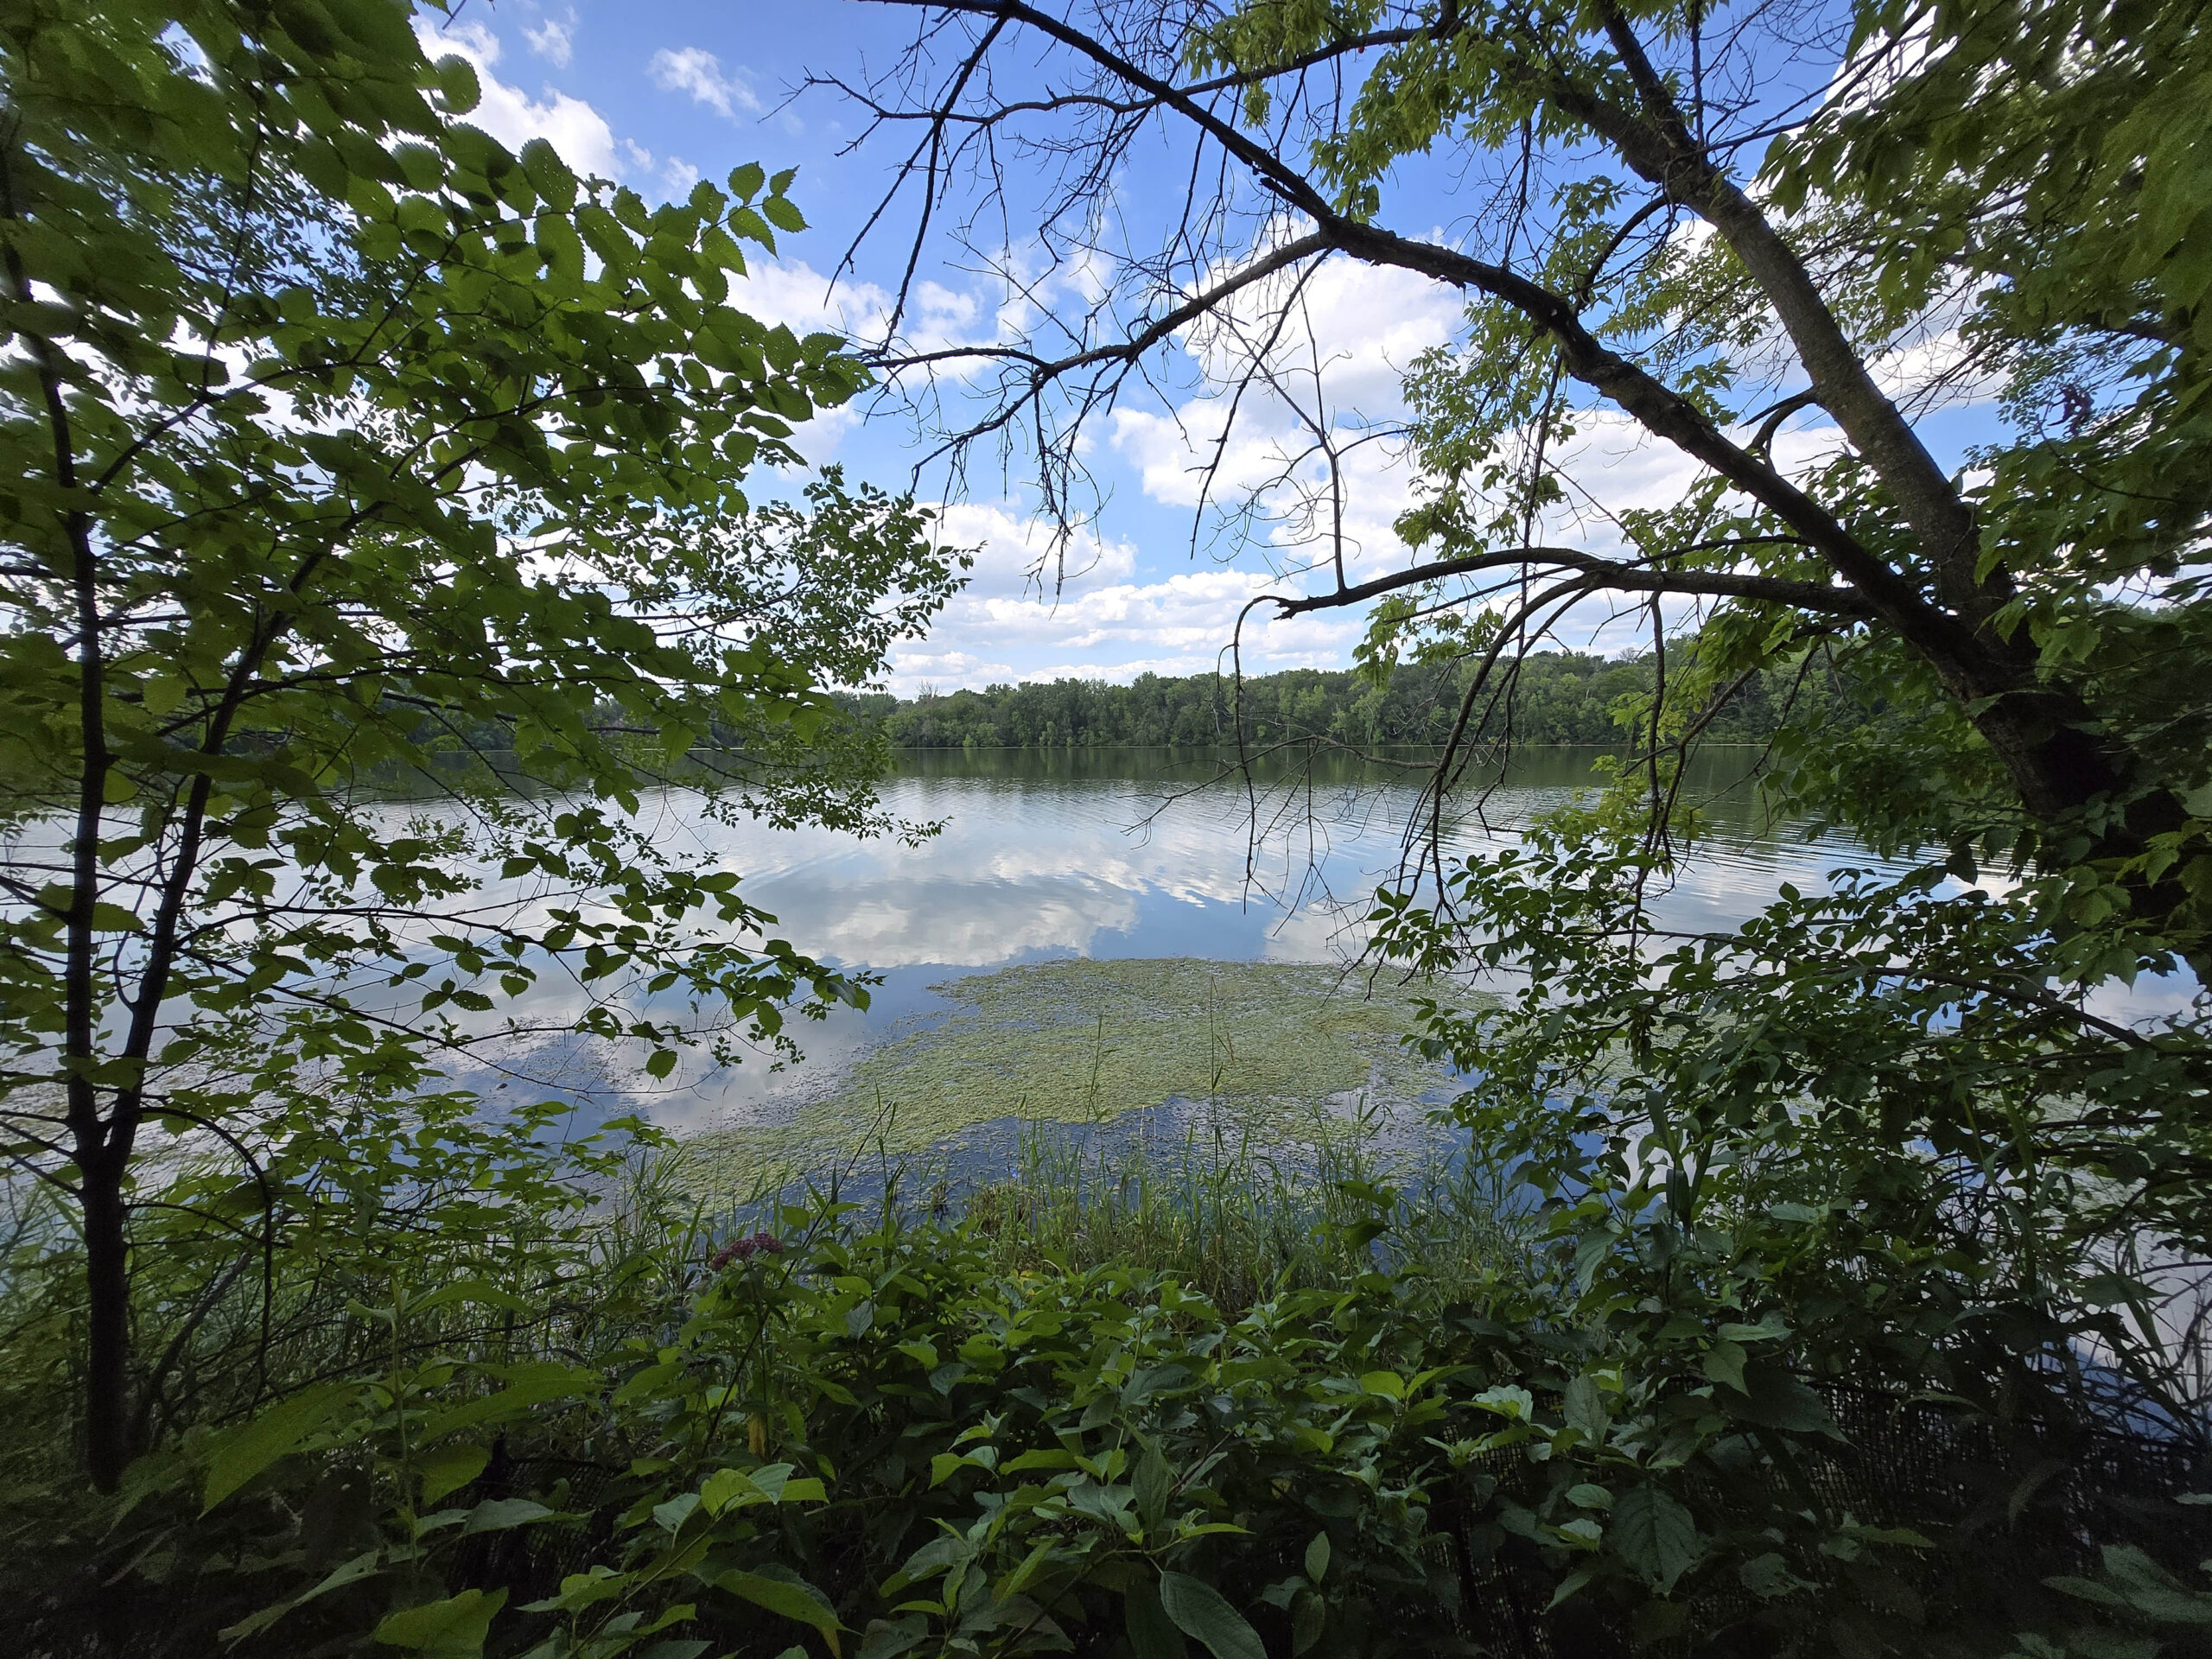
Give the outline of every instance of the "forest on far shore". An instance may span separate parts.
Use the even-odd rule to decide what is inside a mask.
[[[878,692],[853,696],[851,706],[876,720],[893,745],[912,748],[1027,748],[1210,745],[1236,741],[1238,709],[1248,744],[1318,736],[1357,747],[1444,743],[1457,721],[1473,665],[1462,662],[1400,664],[1383,684],[1358,670],[1291,670],[1237,681],[1224,673],[1166,677],[1147,672],[1128,684],[1067,678],[901,697]],[[1542,744],[1619,743],[1648,703],[1656,674],[1649,654],[1611,658],[1582,652],[1553,652],[1525,658],[1510,711],[1478,704],[1470,722],[1478,739]],[[1777,729],[1789,702],[1833,704],[1842,724],[1859,724],[1869,712],[1825,672],[1758,673],[1726,700],[1703,731],[1706,741],[1762,742]]]

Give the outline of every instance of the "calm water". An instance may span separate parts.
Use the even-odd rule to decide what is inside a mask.
[[[704,819],[694,794],[673,789],[643,802],[639,823],[678,861],[739,874],[743,897],[779,918],[774,932],[820,960],[880,976],[870,1008],[794,1024],[807,1058],[788,1067],[760,1058],[722,1070],[683,1069],[660,1085],[644,1079],[641,1054],[562,1037],[501,1052],[501,1067],[456,1067],[454,1079],[503,1098],[555,1092],[575,1099],[582,1119],[639,1109],[679,1133],[777,1121],[834,1090],[853,1060],[882,1040],[937,1019],[949,1005],[931,988],[963,975],[1061,957],[1195,957],[1224,962],[1332,963],[1357,957],[1373,891],[1397,875],[1426,774],[1418,753],[1396,768],[1331,760],[1310,768],[1277,767],[1257,789],[1224,778],[1225,757],[1193,751],[913,753],[880,791],[893,816],[943,828],[918,842]],[[1684,792],[1707,807],[1713,830],[1654,907],[1662,927],[1687,931],[1726,930],[1770,901],[1783,881],[1816,889],[1839,868],[1885,868],[1863,849],[1766,822],[1740,781],[1754,752],[1719,749],[1701,755]],[[1509,844],[1532,817],[1598,785],[1603,750],[1534,749],[1459,799],[1444,839],[1458,853]],[[2194,982],[2144,982],[2098,994],[2096,1012],[2134,1022],[2172,1014],[2194,995]],[[551,974],[511,1010],[538,1031],[564,1029],[582,1010],[582,992]],[[487,906],[537,902],[494,879],[480,897]],[[392,804],[395,825],[421,808]]]
[[[743,873],[743,893],[779,917],[778,933],[824,960],[883,976],[870,1007],[803,1028],[807,1062],[782,1072],[750,1064],[630,1099],[672,1128],[693,1129],[772,1117],[821,1089],[863,1046],[942,1006],[927,988],[960,974],[1058,957],[1170,957],[1297,963],[1346,960],[1361,948],[1369,897],[1397,870],[1409,815],[1420,804],[1417,759],[1403,772],[1335,762],[1316,771],[1281,769],[1257,796],[1218,779],[1220,758],[1191,752],[1126,750],[911,753],[882,792],[893,813],[944,827],[918,847],[821,831],[701,823],[681,792],[647,804],[645,817],[670,850]],[[1865,851],[1832,842],[1818,845],[1759,820],[1745,791],[1730,790],[1747,761],[1709,753],[1690,783],[1711,804],[1716,832],[1656,908],[1665,926],[1696,929],[1729,925],[1769,900],[1783,880],[1816,886],[1839,866],[1875,867]],[[1598,749],[1533,752],[1446,825],[1448,843],[1462,849],[1510,842],[1529,817],[1598,784]]]

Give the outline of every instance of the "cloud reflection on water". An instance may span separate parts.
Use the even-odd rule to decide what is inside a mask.
[[[1218,763],[1158,752],[912,756],[884,790],[885,806],[906,820],[944,822],[941,834],[918,843],[703,819],[677,791],[646,804],[643,817],[671,855],[741,874],[744,896],[779,918],[773,931],[810,955],[883,976],[869,1012],[840,1011],[797,1031],[808,1059],[784,1071],[753,1063],[627,1099],[678,1131],[756,1117],[824,1090],[864,1048],[904,1022],[935,1018],[944,1005],[927,988],[959,974],[1059,957],[1182,957],[1289,963],[1341,961],[1359,951],[1369,898],[1397,871],[1408,815],[1421,804],[1417,781],[1344,766],[1261,804],[1272,833],[1252,843],[1247,794],[1233,784],[1198,787]],[[1707,757],[1694,785],[1711,793],[1714,831],[1653,907],[1659,927],[1686,931],[1726,931],[1770,900],[1785,880],[1815,890],[1840,867],[1902,869],[1839,840],[1814,843],[1760,823],[1747,796],[1724,789],[1742,770],[1724,754]],[[1592,750],[1538,753],[1446,832],[1455,850],[1509,844],[1527,820],[1599,781]],[[2126,1001],[2126,1018],[2159,1012],[2172,988],[2146,987]]]

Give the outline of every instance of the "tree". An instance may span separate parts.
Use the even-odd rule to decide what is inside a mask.
[[[1080,266],[1100,297],[1046,338],[885,356],[951,454],[1039,431],[1050,504],[1068,510],[1087,428],[1185,340],[1222,377],[1227,411],[1280,397],[1306,435],[1269,487],[1316,479],[1277,606],[1287,615],[1373,605],[1365,665],[1454,659],[1468,677],[1431,818],[1534,652],[1592,604],[1648,612],[1653,676],[1616,789],[1495,857],[1426,858],[1372,915],[1379,959],[1443,976],[1506,974],[1498,1002],[1437,990],[1420,1039],[1471,1079],[1455,1109],[1502,1190],[1534,1190],[1548,1306],[1511,1389],[1549,1438],[1493,1509],[1553,1568],[1555,1599],[1609,1606],[1642,1642],[1712,1637],[1716,1649],[1955,1650],[1910,1609],[1964,1604],[1986,1540],[1962,1524],[1940,1568],[1916,1578],[1873,1557],[1805,1479],[1836,1427],[1822,1398],[1872,1387],[2056,1446],[2088,1420],[2208,1444],[2212,1060],[2202,979],[2212,964],[2212,674],[2207,674],[2212,48],[2190,5],[1864,0],[1848,8],[1248,0],[1230,6],[951,0],[864,99],[881,127],[918,131],[900,175],[926,226],[987,223],[948,200],[1045,176],[1041,239],[1001,259],[1015,294],[1037,270]],[[1406,378],[1419,501],[1397,525],[1415,558],[1376,575],[1342,561],[1344,459],[1375,428],[1326,413],[1327,365],[1306,359],[1300,296],[1330,259],[1410,271],[1466,296],[1465,327]],[[1697,823],[1680,762],[1739,688],[1764,674],[1784,686],[1763,780],[1773,806],[1921,865],[1781,897],[1743,927],[1665,932],[1645,901],[1675,874]],[[1680,497],[1619,515],[1597,546],[1572,536],[1571,438],[1608,419],[1694,463]],[[2098,994],[2188,962],[2175,1015],[2120,1019]],[[1188,191],[1153,219],[1118,182],[1164,142]],[[1960,467],[1937,460],[1936,418],[1970,402],[1985,409]],[[1406,181],[1457,181],[1446,217]],[[957,359],[982,401],[927,378]]]
[[[1409,636],[1477,658],[1471,711],[1567,610],[1602,599],[1649,606],[1662,638],[1688,604],[1707,608],[1677,731],[1737,676],[1840,655],[1874,683],[1907,684],[1929,710],[1905,788],[1870,790],[1785,745],[1784,792],[1889,844],[1936,838],[2002,848],[2062,880],[2077,918],[2125,912],[2150,957],[2177,946],[2200,960],[2211,873],[2200,795],[2211,703],[2171,671],[2202,658],[2202,535],[2212,482],[2204,425],[2203,104],[2212,60],[2185,4],[1862,3],[1846,11],[1675,4],[1249,3],[1224,8],[1146,0],[1055,10],[1019,0],[940,3],[902,63],[860,96],[880,128],[918,130],[895,186],[917,198],[918,235],[950,220],[947,198],[1044,175],[1038,247],[997,254],[1012,292],[1038,267],[1107,274],[1088,313],[1052,315],[1053,338],[884,356],[937,417],[949,453],[1033,427],[1040,434],[1047,501],[1066,511],[1081,465],[1077,439],[1173,341],[1195,340],[1230,375],[1230,409],[1279,394],[1300,412],[1324,471],[1312,555],[1278,604],[1287,615],[1381,601],[1371,652],[1386,658]],[[1324,365],[1297,370],[1304,285],[1331,258],[1414,272],[1468,296],[1467,332],[1408,378],[1424,499],[1399,528],[1423,553],[1408,568],[1351,582],[1342,560],[1342,452],[1374,434],[1323,416]],[[1679,503],[1619,523],[1620,554],[1543,541],[1564,493],[1560,448],[1599,411],[1621,416],[1700,469]],[[2012,433],[1947,474],[1923,429],[1960,388],[2001,385]],[[1188,194],[1156,219],[1101,209],[1121,170],[1154,137],[1168,144]],[[1452,237],[1392,218],[1399,182],[1432,162],[1466,181]],[[1829,454],[1793,467],[1775,443],[1790,417],[1812,410],[1833,424]],[[926,378],[950,361],[993,370],[980,410]],[[1942,372],[1897,391],[1903,358],[1935,346],[1951,355]],[[1023,40],[1046,54],[1035,73],[1014,67]]]
[[[29,0],[0,22],[0,267],[10,344],[0,372],[6,629],[0,640],[7,910],[0,928],[0,1098],[17,1164],[65,1189],[80,1213],[86,1276],[85,1459],[94,1483],[111,1489],[134,1451],[130,1344],[133,1179],[152,1131],[237,1150],[270,1203],[251,1125],[345,1098],[403,1103],[456,1050],[575,1033],[630,1042],[658,1077],[692,1044],[726,1061],[861,988],[772,938],[729,872],[689,868],[631,817],[646,785],[677,775],[702,808],[875,824],[866,741],[842,732],[828,687],[865,682],[893,639],[923,627],[954,581],[919,510],[825,471],[796,496],[748,499],[747,471],[798,467],[794,427],[858,391],[867,373],[835,338],[765,327],[728,302],[752,244],[804,227],[783,175],[750,164],[666,206],[571,172],[543,141],[513,155],[465,119],[479,93],[465,61],[428,62],[398,1]],[[573,982],[571,1003],[549,1016],[515,1002],[550,975]]]

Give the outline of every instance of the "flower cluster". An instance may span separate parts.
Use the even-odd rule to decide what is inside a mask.
[[[780,1255],[785,1247],[782,1239],[763,1230],[748,1237],[741,1237],[719,1248],[709,1256],[709,1266],[718,1272],[734,1262],[747,1262],[756,1252]]]

